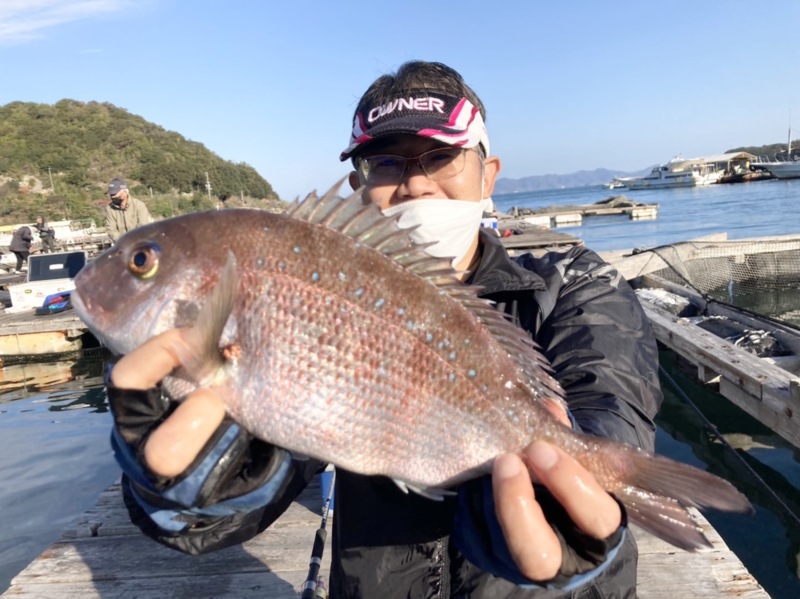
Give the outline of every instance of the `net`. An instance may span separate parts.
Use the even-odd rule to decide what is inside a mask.
[[[659,258],[647,268],[652,275],[683,286],[687,286],[708,299],[742,308],[783,322],[800,329],[800,237],[782,237],[740,241],[688,242],[662,246],[638,252],[640,254],[651,253]]]

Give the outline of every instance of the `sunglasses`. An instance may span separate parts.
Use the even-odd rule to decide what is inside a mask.
[[[399,184],[402,180],[409,162],[416,163],[430,180],[439,181],[450,178],[462,172],[466,163],[466,149],[453,147],[443,147],[427,151],[416,156],[408,157],[392,155],[375,155],[358,158],[358,169],[364,181],[368,184],[376,185]]]

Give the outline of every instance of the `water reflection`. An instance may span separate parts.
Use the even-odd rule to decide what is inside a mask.
[[[718,532],[770,595],[776,597],[800,596],[800,468],[798,450],[726,399],[682,372],[678,362],[672,352],[662,352],[661,362],[668,374],[690,398],[700,411],[702,416],[663,378],[662,383],[665,399],[657,420],[660,429],[670,436],[658,434],[657,450],[670,456],[708,470],[730,481],[751,500],[757,512],[750,516],[709,511],[705,515]]]
[[[108,439],[111,423],[102,382],[103,358],[93,357],[67,362],[7,366],[0,370],[0,594],[6,589],[12,578],[58,537],[73,519],[95,504],[99,494],[119,477],[119,469],[113,458]]]
[[[0,404],[40,394],[44,391],[55,394],[60,390],[68,391],[101,385],[104,365],[104,361],[100,358],[94,357],[85,357],[66,361],[38,362],[24,363],[9,365],[0,368]]]

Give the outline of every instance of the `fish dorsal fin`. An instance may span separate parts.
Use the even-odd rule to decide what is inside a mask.
[[[531,391],[543,384],[549,390],[548,399],[563,404],[563,392],[557,382],[550,376],[551,368],[527,332],[509,321],[503,314],[494,308],[492,302],[478,297],[479,287],[462,284],[453,268],[450,259],[431,256],[425,249],[431,244],[419,244],[410,237],[413,228],[402,229],[398,224],[399,216],[386,217],[376,205],[363,197],[363,187],[345,199],[337,194],[344,178],[321,197],[314,192],[298,203],[293,203],[286,215],[311,223],[323,225],[348,236],[360,244],[377,250],[395,261],[410,272],[426,280],[438,288],[440,292],[459,302],[477,318],[493,335],[520,367],[522,381]]]

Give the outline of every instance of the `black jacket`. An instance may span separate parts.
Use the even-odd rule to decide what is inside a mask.
[[[481,294],[494,301],[532,335],[552,363],[556,377],[567,392],[570,411],[579,428],[585,432],[610,437],[653,450],[655,431],[653,420],[661,401],[656,343],[647,320],[631,288],[618,272],[589,250],[580,247],[538,258],[528,254],[511,260],[496,237],[482,231],[482,258],[470,283],[483,287]],[[637,551],[631,534],[627,534],[618,554],[600,575],[573,591],[528,589],[480,570],[465,558],[451,538],[460,500],[472,509],[481,501],[479,480],[464,486],[459,497],[437,502],[400,491],[392,481],[382,477],[366,477],[337,469],[336,507],[332,534],[331,597],[398,598],[442,598],[459,597],[502,599],[566,597],[612,597],[635,596]],[[280,495],[264,508],[218,521],[206,532],[196,527],[182,534],[168,533],[155,526],[132,498],[128,486],[123,484],[132,518],[150,537],[185,552],[200,553],[238,543],[256,534],[274,521],[315,473],[317,464],[295,462],[293,474],[282,486]]]
[[[32,239],[32,232],[28,226],[21,226],[13,232],[12,239],[9,246],[10,251],[15,252],[26,252],[30,250]]]

